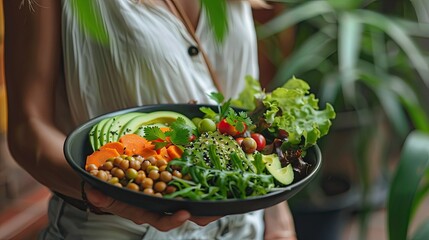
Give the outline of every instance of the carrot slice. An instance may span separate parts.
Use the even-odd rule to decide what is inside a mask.
[[[140,155],[145,158],[148,158],[149,157],[158,155],[156,150],[148,148],[144,148],[139,152],[139,156]]]
[[[104,148],[94,152],[90,155],[87,156],[86,161],[85,170],[87,166],[91,164],[95,164],[98,167],[100,167],[107,159],[120,156],[120,155],[116,149],[110,148]]]
[[[175,145],[170,145],[167,149],[168,154],[171,160],[172,159],[180,158],[183,152],[183,150],[177,146]]]
[[[125,154],[128,155],[136,155],[134,154],[142,155],[146,153],[147,155],[147,150],[144,149],[147,149],[154,150],[155,146],[149,141],[142,137],[136,134],[127,134],[122,136],[119,140],[124,146],[125,148]]]
[[[167,161],[170,161],[171,159],[169,155],[166,147],[161,147],[163,148],[157,149],[157,153],[159,153],[154,157],[157,158],[158,160],[163,159]]]
[[[117,150],[119,154],[124,154],[125,152],[125,146],[120,142],[110,142],[100,147],[100,151],[101,150],[105,148],[107,148],[116,149]]]

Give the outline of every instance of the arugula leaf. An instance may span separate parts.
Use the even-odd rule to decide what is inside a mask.
[[[262,159],[262,154],[258,152],[254,155],[254,160],[252,162],[256,169],[256,173],[258,174],[262,174],[264,171],[266,167],[265,164]]]

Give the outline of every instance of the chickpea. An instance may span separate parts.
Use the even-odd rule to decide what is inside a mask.
[[[125,171],[129,168],[130,164],[131,163],[127,160],[124,160],[120,163],[119,168],[120,168]]]
[[[141,187],[145,189],[148,188],[152,188],[154,182],[153,179],[149,178],[146,178],[142,180]]]
[[[185,174],[187,175],[183,176],[183,179],[186,180],[192,180],[192,178],[190,174]]]
[[[123,160],[121,157],[118,157],[114,158],[113,162],[115,167],[119,167],[121,163]]]
[[[97,169],[93,169],[95,170],[91,170],[90,173],[91,175],[96,176],[99,170]]]
[[[152,195],[154,194],[154,190],[151,188],[145,188],[143,191],[143,193],[147,194]]]
[[[94,164],[90,164],[86,167],[86,171],[91,172],[93,170],[98,170],[98,167]]]
[[[142,174],[138,174],[136,178],[134,180],[135,183],[139,184],[143,183],[142,182],[146,177],[146,176]]]
[[[161,171],[161,172],[166,170],[168,165],[164,165],[159,167],[159,171]]]
[[[115,171],[112,171],[112,174],[113,176],[119,178],[117,179],[121,179],[124,178],[125,174],[123,170],[119,168],[115,168]]]
[[[96,175],[97,178],[103,181],[107,181],[108,180],[108,176],[106,172],[102,170],[99,170],[97,174]]]
[[[144,171],[150,166],[151,166],[151,164],[149,160],[144,160],[141,165],[141,170],[145,170]]]
[[[180,171],[176,170],[174,170],[172,174],[173,176],[178,178],[182,178],[182,173]]]
[[[175,186],[172,186],[170,185],[166,187],[165,192],[166,194],[170,194],[175,192],[177,189]]]
[[[138,155],[133,156],[135,157],[136,161],[139,161],[141,163],[145,160],[142,156]]]
[[[159,159],[156,163],[156,165],[159,169],[159,167],[167,165],[169,163],[164,159]]]
[[[116,177],[112,177],[108,182],[112,184],[114,184],[119,183],[119,179]]]
[[[163,197],[162,193],[158,192],[153,194],[155,195],[153,196],[159,197]]]
[[[167,183],[171,181],[172,179],[172,174],[170,172],[166,171],[162,171],[160,174],[160,180]]]
[[[130,179],[135,179],[138,175],[137,169],[136,171],[134,168],[129,168],[125,171],[127,172],[125,173],[127,178]]]
[[[146,160],[148,160],[152,165],[156,165],[157,159],[153,156],[148,157]]]
[[[139,186],[137,184],[130,182],[132,183],[129,183],[127,184],[127,188],[134,191],[139,191]]]
[[[130,163],[130,167],[136,170],[140,170],[141,166],[141,162],[140,162],[136,160],[131,160]]]
[[[154,186],[154,190],[157,192],[163,192],[166,188],[167,186],[165,182],[159,181],[160,182],[156,182]]]
[[[154,180],[158,180],[160,176],[160,174],[158,170],[151,170],[148,175],[148,177]]]
[[[114,166],[112,161],[106,161],[102,166],[101,168],[104,170],[109,171],[112,169],[113,169]]]

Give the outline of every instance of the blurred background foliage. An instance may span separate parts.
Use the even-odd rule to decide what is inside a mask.
[[[263,54],[275,68],[273,73],[261,72],[261,76],[269,75],[274,77],[263,84],[268,91],[282,85],[293,76],[307,81],[323,107],[326,102],[332,103],[339,114],[333,125],[333,131],[353,129],[346,140],[333,138],[336,134],[332,133],[333,150],[321,143],[325,164],[329,161],[337,171],[343,171],[340,166],[346,162],[356,168],[357,182],[350,183],[357,185],[359,200],[357,205],[361,216],[361,231],[360,239],[365,239],[368,215],[374,207],[371,201],[372,188],[380,178],[386,183],[383,187],[388,194],[383,195],[381,205],[388,205],[389,214],[388,222],[390,239],[403,239],[408,237],[415,239],[429,239],[428,226],[424,224],[413,236],[409,233],[408,227],[416,210],[428,193],[429,185],[427,180],[429,176],[428,163],[429,101],[429,12],[429,1],[425,0],[275,0],[268,3],[284,6],[273,19],[256,23],[258,40],[263,48]],[[92,1],[82,0],[75,0],[75,10],[81,12],[82,24],[89,34],[102,43],[108,43],[108,35],[97,19],[97,10]],[[221,42],[228,30],[227,7],[226,0],[201,0],[201,4],[207,13],[216,38]],[[323,197],[317,189],[317,183],[307,188],[317,194],[313,198],[319,199]],[[337,152],[342,148],[346,149],[347,157],[335,159]],[[279,35],[286,31],[291,36],[286,43]],[[290,51],[284,55],[285,44]],[[418,170],[420,174],[412,174]],[[402,207],[402,211],[394,210]],[[344,147],[351,144],[352,148]]]
[[[429,1],[421,0],[290,0],[284,0],[285,10],[271,21],[257,26],[258,38],[267,45],[270,58],[277,70],[267,88],[269,91],[281,85],[292,76],[304,79],[312,85],[312,90],[320,100],[322,106],[328,102],[333,104],[338,114],[333,126],[333,132],[325,140],[335,147],[328,148],[329,143],[321,142],[324,160],[329,160],[332,168],[340,172],[345,170],[341,169],[343,162],[352,160],[358,176],[357,188],[359,193],[358,211],[361,216],[361,225],[360,238],[365,239],[368,216],[375,207],[371,199],[373,191],[379,192],[380,188],[374,189],[380,179],[388,184],[383,187],[390,197],[384,196],[379,204],[393,206],[389,208],[389,238],[394,239],[405,239],[413,215],[428,191],[428,167],[425,163],[428,158],[427,150],[422,147],[429,130],[428,112],[429,63],[428,50],[429,42]],[[295,39],[292,52],[286,57],[279,55],[281,45],[286,43],[274,40],[279,33],[290,28],[294,29]],[[347,140],[333,138],[339,128],[343,132],[351,128],[356,129]],[[348,150],[349,158],[336,158],[334,150],[338,152],[351,142],[353,148]],[[428,227],[423,225],[416,235],[428,239]],[[314,183],[306,189],[312,191],[312,195],[317,192],[318,183]],[[420,153],[420,165],[416,164],[416,152]],[[412,173],[418,165],[421,174]],[[395,161],[400,154],[400,164]],[[404,211],[394,211],[401,206]],[[323,198],[321,194],[312,198]],[[406,139],[408,144],[403,144]]]

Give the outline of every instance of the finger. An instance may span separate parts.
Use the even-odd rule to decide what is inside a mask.
[[[88,200],[95,206],[104,211],[109,212],[122,217],[130,220],[138,224],[142,224],[146,223],[156,228],[161,231],[167,231],[180,226],[186,222],[191,216],[189,212],[182,210],[170,215],[159,214],[137,207],[115,200],[90,187],[85,187]]]
[[[189,220],[195,223],[200,226],[205,226],[212,222],[217,220],[221,218],[221,216],[208,216],[202,217],[196,216],[192,216]]]

